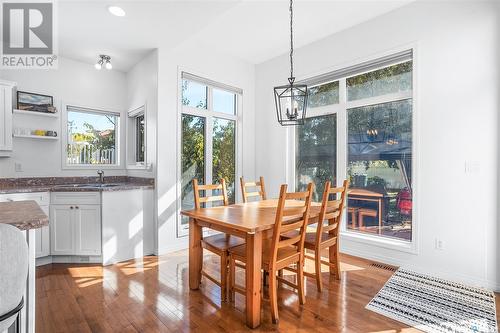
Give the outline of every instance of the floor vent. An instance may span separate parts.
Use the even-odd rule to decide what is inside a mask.
[[[393,272],[397,270],[397,267],[385,264],[379,263],[373,263],[369,266],[372,267],[385,270],[392,271],[394,271]]]

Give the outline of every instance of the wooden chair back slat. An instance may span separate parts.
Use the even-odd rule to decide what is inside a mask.
[[[200,203],[212,202],[217,201],[224,201],[225,197],[223,195],[220,195],[216,196],[212,196],[204,197],[200,197]]]
[[[328,213],[325,213],[324,220],[336,219],[337,218],[340,216],[340,211],[338,210]]]
[[[304,222],[302,218],[302,216],[300,219],[291,223],[283,224],[282,224],[281,228],[281,232],[282,234],[290,231],[295,230],[300,228]]]
[[[303,214],[306,209],[306,207],[294,207],[292,208],[286,208],[283,212],[283,216],[286,217],[299,216],[299,217],[303,215]]]
[[[338,237],[339,226],[346,203],[348,187],[349,187],[349,182],[345,180],[342,187],[332,188],[330,181],[326,181],[322,201],[322,205],[318,219],[318,224],[316,234],[316,243],[319,247],[321,243],[323,233],[328,233],[330,237]],[[329,222],[326,226],[325,224],[325,220]]]
[[[328,232],[337,228],[338,227],[338,223],[333,223],[335,224],[324,225],[323,228],[323,232]]]
[[[195,209],[200,209],[202,203],[215,202],[222,202],[223,205],[226,206],[229,204],[226,184],[224,177],[220,180],[220,184],[216,184],[200,185],[199,184],[197,179],[193,179],[193,187],[194,197]],[[206,191],[210,191],[218,190],[222,193],[215,195],[206,195]],[[205,197],[200,196],[200,191],[205,191]]]
[[[261,176],[259,179],[259,181],[247,182],[244,181],[243,177],[240,177],[240,182],[242,193],[242,199],[244,203],[246,203],[250,197],[255,197],[259,196],[262,200],[266,200],[267,198],[266,192],[265,189],[264,178]],[[247,188],[257,188],[257,190],[254,190],[250,192],[247,191]]]
[[[222,184],[213,184],[199,185],[198,183],[198,188],[200,191],[203,190],[222,190]]]
[[[311,182],[305,192],[297,192],[287,193],[287,185],[285,184],[281,185],[280,193],[273,232],[271,266],[276,266],[276,264],[278,249],[284,247],[295,246],[297,253],[301,256],[301,260],[303,260],[305,234],[308,221],[312,197],[313,184]],[[285,207],[287,200],[301,200],[304,204],[301,206]],[[299,235],[291,238],[283,236],[290,231],[299,229]]]
[[[278,247],[281,248],[289,246],[294,245],[300,242],[301,237],[300,234],[298,236],[291,238],[286,239],[281,241],[278,243]]]

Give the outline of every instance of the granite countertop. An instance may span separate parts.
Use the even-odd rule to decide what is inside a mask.
[[[22,230],[37,229],[49,225],[49,218],[41,209],[35,201],[18,201],[14,202],[0,202],[0,223],[10,224]]]
[[[94,177],[70,177],[38,178],[0,179],[0,194],[19,193],[48,192],[78,192],[101,191],[120,191],[138,189],[154,189],[154,179],[147,178],[127,177],[117,176],[119,177],[107,177],[106,181],[102,184]]]

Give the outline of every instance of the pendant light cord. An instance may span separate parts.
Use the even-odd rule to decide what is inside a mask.
[[[290,0],[290,9],[289,7],[290,15],[290,47],[291,45],[290,52],[290,78],[293,78],[293,51],[294,53],[293,44],[293,0]]]

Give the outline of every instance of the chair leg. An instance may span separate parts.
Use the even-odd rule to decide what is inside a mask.
[[[269,272],[269,288],[270,304],[271,308],[272,322],[275,324],[277,324],[279,320],[278,312],[277,297],[277,284],[276,271],[272,270],[270,271]]]
[[[228,275],[227,277],[228,269],[228,257],[226,253],[223,253],[220,258],[220,273],[221,293],[221,301],[226,301],[227,297],[227,287]]]
[[[321,251],[319,248],[315,250],[315,274],[317,286],[317,291],[320,292],[322,291],[322,283],[321,264]]]
[[[15,329],[16,333],[21,333],[21,311],[19,311],[16,318],[15,323],[15,327],[16,325]]]
[[[269,285],[268,284],[267,274],[266,271],[263,271],[263,286]]]
[[[339,251],[339,246],[338,242],[334,245],[329,247],[329,263],[330,261],[329,270],[331,275],[334,275],[337,280],[340,280],[340,263],[338,251]]]
[[[233,259],[231,257],[229,260],[229,275],[228,294],[229,299],[231,302],[235,301],[235,293],[234,289],[236,277],[235,270],[235,263]]]
[[[304,284],[304,273],[303,275],[304,269],[304,259],[302,258],[300,262],[297,265],[297,283],[298,289],[299,301],[301,305],[305,304]]]

